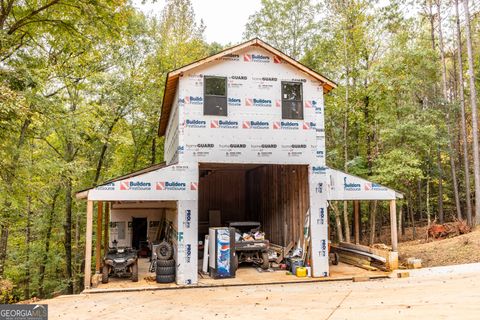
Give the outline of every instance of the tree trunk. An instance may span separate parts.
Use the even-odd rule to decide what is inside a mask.
[[[338,207],[336,203],[332,202],[330,202],[330,206],[331,206],[335,216],[335,221],[337,240],[339,242],[343,242],[343,235],[341,221],[340,213]]]
[[[398,214],[398,218],[397,233],[399,237],[399,239],[402,234],[403,226],[402,228],[403,222],[403,211],[402,206],[399,206]]]
[[[39,293],[40,297],[45,298],[45,292],[44,283],[46,268],[48,261],[49,254],[50,248],[50,242],[52,234],[53,223],[54,221],[56,201],[59,194],[60,188],[57,188],[52,198],[52,201],[50,209],[49,214],[46,232],[45,239],[45,249],[43,255],[42,262],[39,268]]]
[[[64,243],[65,253],[66,257],[65,257],[67,280],[67,294],[73,294],[73,287],[72,256],[72,182],[70,177],[67,177],[65,183],[66,183],[65,190],[65,219],[64,230],[65,236]]]
[[[438,215],[440,223],[443,224],[444,222],[443,200],[443,172],[441,164],[441,155],[440,148],[441,147],[437,146],[437,157],[438,177],[439,181],[438,182],[438,196],[437,200],[438,206]]]
[[[376,221],[377,209],[378,201],[374,199],[372,209],[370,213],[370,218],[369,220],[370,224],[369,241],[369,245],[373,245],[375,241],[375,237]]]
[[[156,162],[156,138],[155,136],[152,140],[151,151],[151,165],[154,165]]]
[[[438,215],[442,221],[444,216],[443,209],[443,172],[441,164],[441,155],[440,146],[438,143],[437,148],[437,158],[438,180],[439,180],[438,185],[438,195],[437,199],[438,205]],[[435,37],[435,28],[434,24],[435,20],[435,16],[433,12],[433,0],[429,0],[429,9],[430,31],[432,50],[434,51],[436,50]],[[437,94],[437,89],[435,85],[433,87],[434,95],[436,98]],[[437,135],[441,133],[438,125],[436,125]]]
[[[105,141],[102,147],[97,164],[96,172],[95,174],[94,181],[94,185],[97,185],[98,181],[99,180],[105,157],[108,146],[108,142],[115,126],[117,122],[121,119],[121,116],[118,116],[114,118],[112,122],[108,128],[106,138],[105,136]]]
[[[470,174],[469,167],[468,150],[468,146],[466,124],[465,98],[464,93],[463,63],[462,58],[462,52],[461,33],[459,13],[458,0],[455,0],[456,27],[457,45],[458,45],[457,54],[458,71],[459,93],[461,112],[461,133],[463,149],[463,160],[465,173],[464,174],[465,183],[466,203],[466,216],[468,225],[472,227],[472,210],[470,188]]]
[[[441,10],[441,0],[437,0],[438,15],[439,25],[438,23],[439,37],[439,43],[442,75],[443,101],[446,118],[446,122],[448,143],[450,163],[451,167],[452,181],[455,203],[456,211],[458,219],[461,219],[461,211],[457,180],[456,173],[456,167],[453,149],[451,130],[450,115],[450,111],[448,107],[448,103],[449,99],[448,94],[447,81],[446,62],[444,48],[442,27]]]
[[[2,279],[4,275],[4,268],[7,256],[8,241],[9,231],[9,223],[8,219],[13,215],[10,211],[11,205],[11,201],[8,197],[4,197],[4,207],[5,213],[2,213],[3,217],[1,217],[8,221],[2,221],[0,224],[0,279]],[[12,188],[13,183],[19,159],[20,159],[20,153],[21,149],[25,142],[27,134],[28,129],[31,123],[31,114],[23,122],[19,137],[11,160],[10,167],[10,173],[8,174],[4,183],[9,189]],[[14,193],[10,191],[10,194]]]
[[[350,235],[350,226],[349,222],[348,205],[348,201],[344,201],[343,210],[344,225],[345,233],[345,241],[349,243],[350,243],[351,240]]]
[[[408,203],[408,208],[410,216],[410,220],[412,229],[412,235],[413,239],[411,240],[415,240],[416,238],[416,232],[415,217],[413,207],[411,204],[410,200]]]
[[[423,220],[423,214],[422,197],[422,192],[421,183],[421,179],[418,179],[417,184],[417,198],[418,208],[417,208],[419,215],[419,219],[422,220]]]
[[[466,24],[466,35],[468,59],[469,70],[468,72],[470,84],[470,97],[471,101],[472,123],[473,150],[474,170],[475,201],[475,218],[476,224],[480,224],[480,163],[479,152],[478,129],[477,104],[477,95],[475,85],[475,79],[473,58],[473,53],[471,35],[470,17],[468,0],[464,0],[464,8]]]
[[[31,221],[32,217],[31,204],[31,198],[29,195],[27,198],[27,214],[26,233],[25,237],[26,245],[25,268],[25,283],[24,298],[29,300],[30,296],[30,284],[31,280],[30,265],[30,253],[31,247],[30,249],[31,237]]]
[[[426,200],[427,218],[427,222],[428,228],[431,224],[431,219],[430,202],[430,178],[428,175],[427,179],[426,194]]]

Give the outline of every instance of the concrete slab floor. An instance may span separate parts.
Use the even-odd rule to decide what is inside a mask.
[[[148,291],[87,294],[60,297],[39,302],[49,304],[49,319],[89,319],[93,318],[110,319],[213,319],[244,319],[248,318],[261,319],[364,319],[373,320],[396,319],[480,319],[480,281],[477,273],[466,274],[434,275],[401,279],[383,279],[366,282],[341,281],[286,284],[219,287]]]
[[[206,275],[199,275],[198,287],[245,285],[258,284],[268,284],[298,282],[327,281],[336,280],[348,280],[358,276],[374,278],[380,278],[388,276],[389,273],[380,271],[369,271],[343,263],[339,263],[339,265],[330,265],[331,274],[330,277],[320,278],[314,278],[308,277],[302,278],[291,275],[287,275],[285,271],[278,271],[270,272],[266,271],[260,272],[254,266],[247,264],[241,264],[236,274],[236,278],[222,279],[213,279]],[[145,258],[139,260],[139,282],[133,282],[128,279],[114,278],[110,278],[108,284],[101,284],[96,288],[85,290],[84,293],[110,292],[121,291],[153,290],[179,288],[175,283],[165,284],[156,283],[155,278],[155,273],[148,272],[150,262]]]

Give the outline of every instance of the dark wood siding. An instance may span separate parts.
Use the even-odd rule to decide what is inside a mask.
[[[209,210],[221,210],[221,222],[224,224],[230,221],[243,221],[245,218],[245,207],[246,203],[245,194],[245,170],[231,170],[225,171],[219,170],[217,171],[212,171],[207,175],[200,178],[199,187],[199,222],[208,222],[209,218]]]
[[[232,221],[258,221],[262,223],[262,227],[266,234],[267,239],[276,244],[286,246],[290,241],[297,242],[303,229],[305,214],[309,207],[308,166],[292,165],[264,165],[253,169],[243,168],[235,169],[235,164],[230,168],[213,169],[207,174],[201,174],[199,189],[199,224],[205,226],[209,219],[208,210],[221,210],[222,225]],[[206,232],[202,226],[198,231]]]
[[[296,165],[268,165],[247,172],[247,219],[260,221],[268,239],[273,243],[285,246],[291,241],[297,242],[303,228],[305,215],[309,207],[308,174],[308,167]]]

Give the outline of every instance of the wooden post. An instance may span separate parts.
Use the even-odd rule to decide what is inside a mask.
[[[101,256],[102,234],[102,224],[103,206],[103,202],[99,201],[97,205],[97,220],[96,241],[96,248],[95,252],[96,256],[96,263],[95,267],[96,273],[100,273],[101,271]]]
[[[359,244],[360,242],[360,219],[359,208],[360,204],[358,200],[355,200],[354,203],[354,221],[355,227],[354,225],[355,233],[355,244]]]
[[[396,252],[397,250],[398,252],[398,241],[397,230],[396,209],[396,200],[390,200],[390,216],[391,232],[391,236],[392,250]]]
[[[92,249],[92,245],[93,213],[93,201],[87,201],[87,218],[86,227],[85,260],[84,283],[84,288],[89,290],[91,282],[91,269]]]
[[[111,204],[109,201],[105,206],[104,228],[103,233],[104,231],[103,241],[104,255],[108,252],[109,246],[109,232],[110,212]]]

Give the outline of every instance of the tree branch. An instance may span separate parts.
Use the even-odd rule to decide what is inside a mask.
[[[16,30],[25,25],[27,20],[33,17],[43,11],[54,5],[59,3],[61,1],[59,0],[52,0],[52,1],[37,9],[32,11],[28,14],[17,21],[12,25],[7,33],[9,35],[13,34]]]

